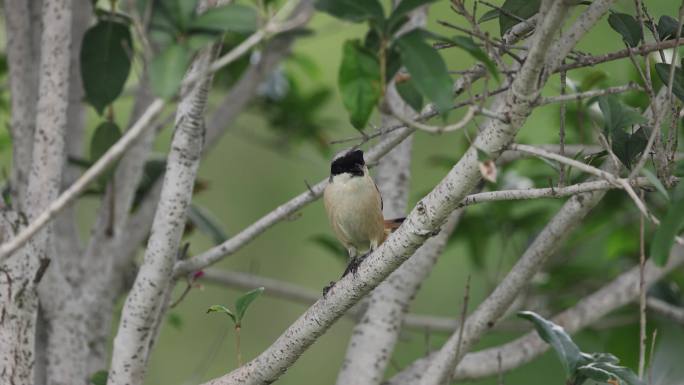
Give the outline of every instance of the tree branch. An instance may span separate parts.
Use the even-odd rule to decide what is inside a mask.
[[[599,290],[583,299],[579,303],[557,315],[552,320],[563,327],[568,333],[574,333],[586,327],[599,320],[614,310],[633,301],[638,297],[639,287],[639,266],[636,266],[619,276]],[[540,339],[535,330],[515,340],[500,346],[486,349],[466,355],[451,377],[451,381],[477,380],[486,377],[497,375],[498,369],[498,357],[502,358],[501,371],[509,371],[530,362],[548,349],[549,345]],[[684,247],[676,245],[672,249],[668,264],[663,268],[656,267],[650,260],[646,262],[645,277],[648,287],[676,268],[684,264]],[[425,370],[432,355],[415,362],[383,384],[392,385],[414,384]]]
[[[186,74],[186,79],[198,75],[203,76],[201,82],[180,101],[176,115],[176,126],[170,150],[159,202],[143,263],[125,303],[119,328],[114,341],[111,365],[108,378],[108,385],[133,385],[142,383],[149,353],[157,328],[157,319],[164,311],[164,299],[173,278],[173,266],[176,261],[178,248],[185,224],[187,208],[190,204],[196,175],[202,150],[204,134],[203,116],[212,77],[205,72],[220,48],[218,43],[201,51]]]

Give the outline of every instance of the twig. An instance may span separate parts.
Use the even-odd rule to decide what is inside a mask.
[[[592,90],[588,91],[570,94],[562,94],[558,96],[540,98],[537,103],[537,105],[545,105],[553,103],[562,103],[568,101],[592,98],[599,96],[622,93],[633,90],[643,90],[643,88],[634,82],[633,82],[620,86],[610,87],[603,89]]]
[[[682,41],[672,40],[668,40],[657,43],[644,44],[638,47],[632,48],[628,48],[618,51],[601,55],[584,57],[575,62],[562,65],[557,68],[555,72],[568,71],[574,69],[592,66],[603,63],[629,57],[631,54],[646,55],[654,51],[672,48],[682,45]]]
[[[639,352],[638,375],[640,379],[643,379],[645,361],[646,337],[646,295],[644,271],[646,261],[644,232],[645,224],[645,219],[643,215],[640,215],[640,224],[639,231],[640,249],[639,272],[639,342]],[[641,194],[643,200],[643,191]]]
[[[566,109],[566,103],[563,101],[561,101],[560,106],[560,122],[559,133],[560,155],[565,156],[565,137]],[[567,75],[566,71],[561,71],[560,75],[561,91],[561,99],[566,93]],[[558,186],[560,187],[564,186],[565,182],[565,166],[561,165],[559,169],[559,179]]]
[[[459,130],[466,126],[474,117],[477,110],[475,106],[470,106],[467,111],[464,117],[456,123],[445,126],[434,126],[422,123],[408,118],[395,111],[392,111],[394,117],[395,117],[400,121],[405,124],[416,129],[435,134],[440,134]]]

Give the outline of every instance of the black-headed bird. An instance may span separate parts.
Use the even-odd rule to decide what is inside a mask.
[[[339,155],[332,161],[329,182],[324,191],[324,204],[332,228],[337,238],[348,251],[350,259],[349,263],[342,277],[355,272],[369,253],[377,248],[394,229],[398,228],[404,218],[385,221],[382,212],[383,205],[380,193],[368,170],[362,150],[350,150]],[[325,294],[334,283],[324,289]]]

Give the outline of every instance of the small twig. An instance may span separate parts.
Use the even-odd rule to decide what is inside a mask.
[[[657,329],[655,329],[652,334],[651,344],[650,348],[649,357],[648,381],[648,384],[651,385],[653,384],[653,357],[655,349],[655,345],[657,334]]]
[[[557,72],[592,66],[602,63],[613,61],[617,59],[628,58],[630,54],[645,55],[657,50],[673,48],[681,45],[683,42],[676,40],[669,40],[656,43],[644,44],[638,47],[633,48],[629,47],[622,50],[606,54],[594,56],[584,56],[576,62],[562,65],[557,68],[556,71]]]
[[[392,111],[393,116],[406,125],[414,128],[420,130],[435,134],[440,134],[459,130],[466,126],[475,116],[476,107],[470,106],[467,111],[464,117],[456,123],[445,126],[433,126],[416,121],[403,116],[395,111]]]
[[[564,101],[560,101],[560,122],[559,133],[560,155],[565,156],[565,135],[566,105]],[[566,94],[567,75],[566,71],[562,71],[560,74],[561,90],[560,89],[561,96],[562,97]],[[558,183],[559,187],[563,187],[565,183],[565,166],[561,165],[559,169],[559,181]]]
[[[672,92],[674,80],[675,68],[675,63],[677,56],[677,50],[674,50],[672,56],[670,65],[670,69],[668,81],[668,98],[672,103]],[[678,25],[676,35],[674,40],[677,46],[679,45],[682,31],[682,23],[684,16],[684,0],[679,8],[678,19]]]
[[[471,277],[469,274],[466,280],[465,292],[463,299],[463,304],[460,319],[460,325],[458,335],[458,341],[456,349],[456,356],[460,358],[460,353],[462,342],[462,338],[465,327],[468,306],[470,291],[470,281]]]
[[[621,93],[633,90],[644,90],[641,86],[634,82],[630,82],[624,85],[605,88],[570,94],[562,94],[557,96],[540,98],[537,103],[539,105],[545,105],[553,103],[562,103],[568,101],[585,99],[594,97]]]
[[[639,323],[640,327],[639,340],[639,355],[638,374],[640,379],[643,379],[645,361],[646,337],[646,290],[644,272],[646,260],[645,251],[645,242],[644,235],[645,219],[643,215],[640,215],[640,219],[639,238],[640,242],[639,285]],[[641,194],[643,200],[643,191]]]

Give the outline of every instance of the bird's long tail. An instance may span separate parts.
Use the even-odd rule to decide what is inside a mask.
[[[385,239],[393,232],[398,228],[399,228],[406,218],[402,217],[403,218],[398,218],[386,220],[384,220],[384,223]]]

